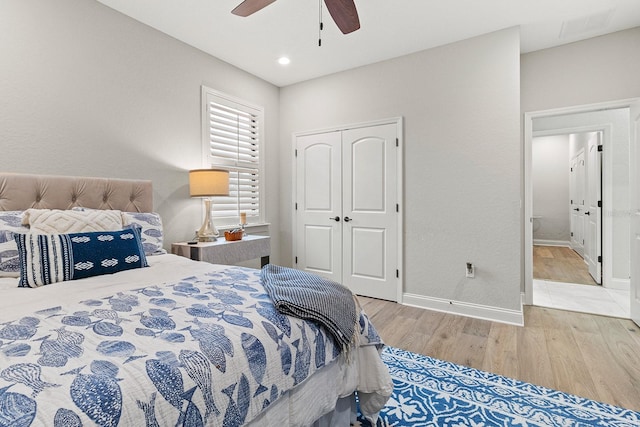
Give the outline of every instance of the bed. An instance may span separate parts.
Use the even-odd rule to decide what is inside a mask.
[[[392,392],[392,382],[379,354],[383,344],[365,313],[358,308],[354,334],[347,350],[340,348],[333,336],[315,322],[280,314],[263,287],[260,270],[199,262],[167,253],[163,250],[161,217],[154,213],[151,181],[0,173],[0,425],[104,426],[239,426],[338,426],[353,423],[356,397],[363,415],[373,421]],[[114,229],[114,213],[123,221]]]

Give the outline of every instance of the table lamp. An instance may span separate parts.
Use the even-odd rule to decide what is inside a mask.
[[[197,238],[199,242],[209,242],[216,241],[219,233],[212,221],[212,197],[217,196],[229,196],[229,172],[225,170],[213,169],[197,169],[189,171],[189,178],[190,196],[204,198],[205,204],[205,218],[203,224],[197,232]]]

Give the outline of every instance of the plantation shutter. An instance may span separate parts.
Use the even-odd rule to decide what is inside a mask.
[[[226,217],[229,221],[220,221],[220,223],[237,223],[240,213],[246,213],[248,222],[258,222],[260,218],[260,158],[261,126],[263,118],[263,113],[261,109],[248,106],[215,93],[208,91],[206,95],[206,145],[208,150],[207,157],[212,167],[229,169],[229,196],[219,196],[213,198],[214,207],[213,212],[214,218],[222,219]]]

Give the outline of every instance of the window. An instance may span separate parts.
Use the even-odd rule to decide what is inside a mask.
[[[203,109],[203,153],[205,166],[229,170],[229,196],[213,197],[213,213],[216,224],[237,224],[241,213],[246,213],[248,223],[264,222],[261,213],[260,173],[262,169],[260,153],[262,138],[263,109],[214,91],[203,86],[202,91]]]

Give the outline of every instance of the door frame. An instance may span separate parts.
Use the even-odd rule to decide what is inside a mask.
[[[538,118],[590,112],[606,109],[628,108],[638,99],[636,98],[614,101],[530,112],[524,113],[523,124],[523,206],[523,257],[523,305],[533,305],[533,234],[530,220],[533,216],[532,205],[533,190],[532,185],[532,141],[534,137],[540,136],[603,130],[603,147],[605,154],[609,148],[611,131],[611,125],[597,125],[548,131],[533,132],[533,120]],[[603,170],[602,183],[602,195],[603,199],[611,200],[613,166],[611,156],[605,156],[602,163]],[[602,246],[603,259],[611,259],[613,249],[611,243],[612,224],[607,217],[603,214],[603,235]],[[612,282],[611,266],[603,263],[603,284]]]
[[[640,247],[638,239],[640,232],[640,133],[640,98],[637,98],[634,103],[630,107],[630,165],[633,165],[630,169],[630,210],[629,212],[631,220],[630,225],[631,249],[630,254],[631,265],[630,278],[630,314],[631,320],[640,326],[640,263],[636,262],[640,256]]]
[[[296,193],[297,187],[296,158],[296,141],[298,137],[322,133],[334,132],[366,127],[390,124],[396,124],[398,147],[398,154],[396,160],[396,165],[397,181],[396,187],[399,210],[397,217],[397,258],[396,262],[399,272],[396,277],[396,303],[402,303],[404,285],[404,255],[403,257],[404,241],[404,199],[403,183],[404,173],[404,121],[402,116],[383,119],[336,126],[301,132],[294,132],[292,135],[291,149],[292,155],[292,200],[294,201],[298,198]],[[294,211],[292,225],[292,254],[291,265],[295,266],[295,258],[297,251],[297,216]]]

